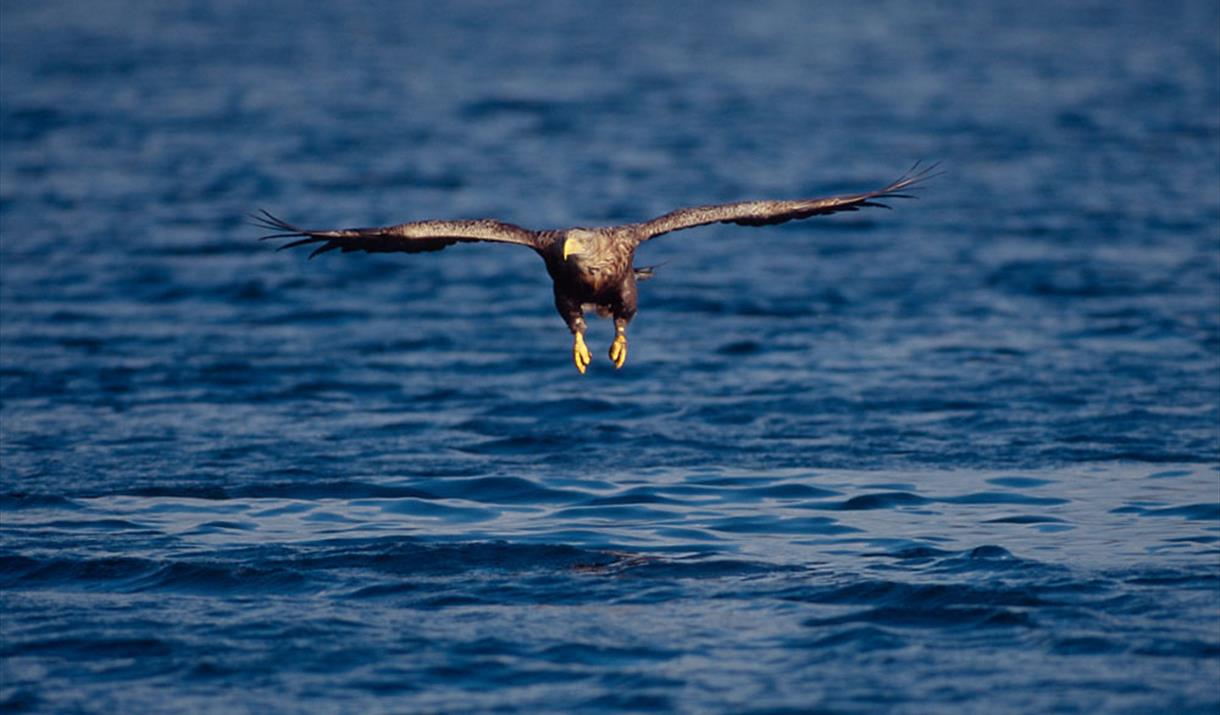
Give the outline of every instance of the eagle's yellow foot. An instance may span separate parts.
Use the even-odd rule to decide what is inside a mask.
[[[627,355],[627,340],[624,334],[618,333],[609,349],[609,357],[614,362],[616,369],[620,369],[626,361]]]
[[[579,372],[584,374],[592,359],[591,353],[584,341],[582,334],[576,333],[574,338],[573,351],[573,360]]]

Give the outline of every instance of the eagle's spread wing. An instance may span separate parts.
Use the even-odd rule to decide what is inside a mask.
[[[670,232],[715,223],[729,223],[748,226],[759,226],[776,224],[844,211],[855,211],[862,207],[890,208],[876,199],[901,198],[914,198],[902,192],[933,176],[938,164],[933,164],[921,170],[917,164],[902,177],[882,189],[860,194],[799,200],[764,200],[694,207],[680,209],[638,225],[645,240]]]
[[[332,250],[376,252],[401,252],[412,253],[437,251],[458,242],[494,242],[519,244],[535,248],[539,247],[539,233],[518,226],[490,219],[474,220],[442,220],[411,222],[385,227],[321,230],[303,229],[288,223],[263,210],[252,218],[258,226],[277,232],[260,239],[297,238],[279,249],[311,244],[318,244],[309,258]]]

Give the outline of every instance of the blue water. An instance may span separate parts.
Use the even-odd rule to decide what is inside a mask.
[[[873,713],[1216,712],[1220,701],[1220,19],[1216,3],[545,3],[9,2],[0,6],[0,704],[4,713],[589,712]],[[579,376],[540,261],[513,246],[458,246],[434,255],[303,255],[273,252],[243,216],[259,207],[310,226],[372,225],[420,218],[493,216],[536,228],[639,220],[688,204],[869,189],[892,179],[917,159],[941,160],[948,172],[890,212],[875,210],[762,229],[716,226],[666,236],[643,247],[640,262],[661,266],[643,289],[626,368],[616,373],[604,355],[613,331],[603,320],[591,326],[592,368]]]

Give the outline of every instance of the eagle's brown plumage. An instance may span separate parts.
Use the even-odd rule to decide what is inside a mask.
[[[878,199],[911,198],[905,191],[935,175],[936,163],[921,170],[917,163],[908,173],[886,187],[866,193],[812,199],[753,201],[682,208],[646,222],[607,227],[536,231],[491,219],[418,221],[383,227],[330,230],[301,229],[264,211],[252,217],[258,225],[276,232],[261,239],[294,238],[280,249],[315,244],[311,257],[330,251],[400,252],[415,253],[440,250],[455,243],[472,242],[512,243],[530,247],[542,257],[553,280],[556,306],[574,335],[573,358],[582,374],[592,360],[583,339],[586,326],[582,313],[585,306],[615,320],[616,336],[609,353],[618,368],[626,359],[626,327],[637,311],[637,282],[651,275],[650,269],[636,269],[633,264],[635,249],[643,242],[666,233],[714,223],[761,226],[869,207],[890,208]]]

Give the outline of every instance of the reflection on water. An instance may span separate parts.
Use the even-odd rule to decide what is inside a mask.
[[[340,692],[363,709],[386,696],[405,708],[483,709],[517,698],[525,709],[548,708],[560,693],[587,708],[617,710],[642,697],[659,709],[789,704],[800,692],[828,706],[856,706],[880,692],[916,693],[955,672],[969,672],[974,683],[922,696],[947,705],[981,698],[981,684],[1004,682],[1006,703],[1084,702],[1092,689],[1121,692],[1124,707],[1151,708],[1171,694],[1188,702],[1210,702],[1214,681],[1195,677],[1220,657],[1214,629],[1219,579],[1220,501],[1204,500],[1215,488],[1218,469],[1184,466],[1167,469],[1092,467],[1027,473],[692,470],[655,470],[619,480],[462,476],[364,482],[316,482],[307,490],[269,483],[199,496],[144,493],[78,498],[9,495],[4,502],[2,585],[20,628],[6,654],[6,671],[30,693],[61,691],[50,703],[73,703],[109,682],[89,676],[90,668],[121,669],[142,688],[110,700],[116,705],[157,699],[157,677],[173,677],[214,701],[233,688],[261,690],[268,677],[293,698],[308,700],[315,691]],[[1081,657],[1104,659],[1091,685],[1062,680],[1062,700],[1029,700],[1034,684],[1059,679]],[[713,686],[734,678],[766,691],[760,702]],[[846,670],[847,691],[830,687],[819,672]],[[71,614],[104,611],[102,623]]]

